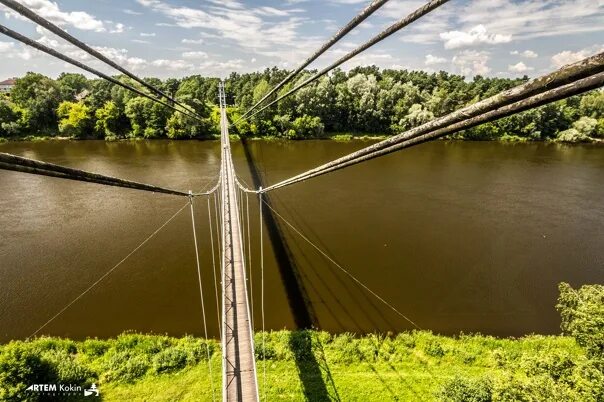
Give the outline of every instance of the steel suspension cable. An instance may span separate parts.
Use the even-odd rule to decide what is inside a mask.
[[[401,317],[418,329],[421,330],[422,328],[418,326],[415,322],[410,319],[390,303],[368,287],[336,261],[307,237],[285,218],[272,207],[268,203],[264,202],[265,205],[278,217],[285,223],[297,234],[314,248],[322,255],[339,269],[352,279],[356,283]]]
[[[499,94],[456,111],[357,151],[267,187],[262,191],[267,192],[293,184],[396,151],[410,145],[409,141],[418,138],[430,139],[435,137],[429,135],[438,131],[438,137],[448,134],[486,122],[491,121],[597,88],[603,86],[601,75],[604,70],[604,52],[564,67],[554,72],[535,79],[511,89],[503,91]]]
[[[252,117],[285,98],[289,96],[318,79],[332,70],[349,60],[378,43],[415,21],[442,5],[450,0],[431,0],[426,4],[392,25],[362,45],[358,47],[327,67],[315,74],[311,77],[293,88],[287,92],[255,112],[249,117]]]
[[[374,0],[368,5],[358,14],[335,34],[325,43],[309,57],[298,67],[288,75],[278,84],[267,93],[242,116],[237,120],[234,124],[243,119],[256,108],[272,95],[288,83],[297,75],[346,35],[355,28],[386,3],[390,0]]]
[[[186,111],[183,111],[134,87],[128,84],[122,82],[115,78],[101,72],[87,65],[65,55],[55,50],[14,31],[0,24],[0,33],[11,38],[66,62],[91,73],[116,85],[129,90],[138,95],[151,100],[182,114],[194,119],[202,121],[201,118]]]
[[[250,289],[250,302],[252,307],[251,310],[251,314],[252,328],[254,328],[254,311],[253,306],[254,308],[253,285],[252,257],[251,244],[250,225],[249,202],[248,194],[245,192],[246,206],[246,225],[244,225],[244,231],[247,226],[247,239],[248,261],[248,266]]]
[[[200,295],[202,313],[202,317],[205,340],[206,349],[209,369],[209,373],[212,392],[212,401],[215,401],[215,392],[213,380],[211,356],[208,341],[209,343],[208,335],[206,317],[205,306],[203,294],[203,289],[201,275],[201,271],[199,253],[194,213],[192,192],[190,192],[189,201],[193,234],[194,243],[195,249],[196,263]]]
[[[0,3],[10,8],[16,12],[48,30],[82,50],[124,74],[150,90],[159,96],[167,99],[191,113],[197,115],[194,111],[190,110],[189,107],[177,101],[159,89],[140,78],[123,67],[110,59],[98,51],[79,40],[48,20],[29,9],[15,0],[0,0]]]
[[[68,309],[113,272],[146,244],[179,215],[190,203],[186,203],[158,228],[152,233],[141,243],[136,247],[127,255],[92,284],[52,317],[47,321],[28,337],[28,339],[35,336],[43,329]]]
[[[215,212],[216,230],[216,236],[217,240],[221,245],[223,241],[223,239],[222,241],[220,227],[222,227],[222,224],[221,219],[218,212],[218,199],[220,196],[220,192],[216,192],[215,194],[214,192],[214,208]],[[222,261],[222,249],[221,247],[217,247],[217,252],[219,259],[219,261]],[[220,278],[222,278],[222,271],[221,274]],[[221,279],[220,283],[223,280]]]
[[[207,201],[208,219],[210,236],[211,246],[211,252],[213,273],[214,283],[215,296],[219,336],[221,339],[221,332],[222,330],[220,320],[220,305],[218,293],[218,284],[216,268],[215,249],[214,237],[212,221],[212,216],[210,204],[210,199],[208,196]],[[215,223],[218,224],[218,222]]]
[[[266,340],[265,317],[265,294],[264,271],[264,253],[263,230],[263,194],[258,192],[259,202],[259,224],[260,260],[261,282],[261,310],[262,330],[262,334],[263,378],[263,398],[266,402]]]
[[[16,171],[27,173],[79,181],[88,182],[110,186],[121,187],[151,192],[182,196],[188,196],[189,194],[185,192],[127,180],[105,175],[85,171],[77,169],[31,159],[5,153],[0,153],[0,169]]]

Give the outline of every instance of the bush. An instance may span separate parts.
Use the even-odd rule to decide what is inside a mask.
[[[580,132],[574,128],[569,129],[560,132],[555,140],[557,142],[575,143],[586,142],[590,142],[590,137]]]
[[[442,357],[446,354],[440,343],[437,341],[432,340],[425,346],[424,350],[427,355],[434,357]]]
[[[184,351],[186,355],[186,365],[193,365],[203,360],[208,360],[208,351],[211,359],[214,353],[214,345],[204,340],[191,337],[184,337],[178,344],[178,348]]]
[[[90,385],[95,374],[89,369],[83,365],[75,361],[74,356],[62,350],[56,350],[44,355],[45,360],[52,366],[55,373],[57,381],[64,384],[76,384],[84,386]]]
[[[80,348],[83,353],[88,356],[95,357],[101,356],[106,353],[109,348],[109,342],[96,339],[86,339],[82,344]]]
[[[576,339],[577,343],[586,349],[588,356],[600,364],[602,370],[604,370],[604,286],[600,285],[586,285],[577,290],[573,289],[568,283],[561,283],[559,286],[560,295],[556,307],[560,313],[562,320],[561,327],[563,334],[572,336]]]
[[[11,343],[4,347],[0,354],[0,400],[5,401],[20,401],[24,400],[22,393],[30,384],[49,383],[55,379],[55,374],[50,364],[42,359],[39,354],[28,345],[21,343]]]
[[[155,372],[159,373],[170,372],[174,371],[179,370],[185,367],[187,363],[187,353],[181,349],[174,347],[170,347],[158,353],[153,359],[153,367]]]
[[[113,382],[131,382],[145,375],[149,368],[150,367],[149,360],[146,355],[134,355],[126,351],[117,352],[111,351],[104,368],[105,372],[102,377],[102,381]]]
[[[475,379],[465,379],[461,377],[456,377],[444,385],[438,396],[440,400],[447,402],[488,402],[492,401],[492,384],[490,380],[485,378]]]

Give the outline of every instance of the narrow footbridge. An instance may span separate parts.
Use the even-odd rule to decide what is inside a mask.
[[[222,162],[221,186],[222,208],[222,282],[222,307],[223,315],[222,319],[223,387],[223,401],[249,401],[258,400],[258,391],[254,350],[254,342],[247,286],[242,230],[239,218],[240,214],[237,196],[238,189],[231,153],[224,87],[222,82],[219,86]]]

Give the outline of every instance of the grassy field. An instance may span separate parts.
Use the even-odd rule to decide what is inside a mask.
[[[569,361],[574,368],[586,361],[585,353],[572,338],[559,336],[530,336],[518,339],[500,339],[479,335],[444,337],[425,332],[403,333],[393,337],[373,335],[358,337],[349,334],[335,335],[311,331],[278,331],[266,334],[266,349],[262,348],[261,334],[256,335],[259,386],[267,401],[428,401],[446,399],[442,390],[455,388],[460,378],[465,385],[488,380],[505,384],[512,382],[523,384],[535,376],[552,376],[550,364]],[[115,339],[78,342],[56,338],[41,338],[28,342],[12,342],[0,347],[0,381],[10,392],[0,391],[0,400],[22,400],[29,395],[18,391],[32,383],[76,383],[86,386],[97,383],[104,401],[212,401],[212,381],[216,394],[216,400],[220,400],[221,362],[219,344],[213,340],[207,343],[211,353],[212,378],[211,382],[205,340],[190,337],[180,338],[152,335],[125,334]],[[20,367],[21,373],[15,372],[12,359],[27,363],[29,370]],[[19,384],[13,384],[11,395],[8,375]],[[260,359],[266,350],[266,360]],[[87,399],[75,396],[71,400]],[[263,374],[266,366],[266,380]]]

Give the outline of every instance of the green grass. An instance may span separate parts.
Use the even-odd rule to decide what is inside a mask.
[[[514,378],[522,382],[535,364],[550,355],[552,362],[564,356],[576,363],[585,360],[585,353],[571,337],[534,335],[518,339],[502,339],[478,335],[463,335],[455,338],[434,335],[428,332],[403,333],[395,336],[368,335],[360,338],[351,334],[331,335],[325,332],[303,331],[277,331],[266,334],[266,360],[261,359],[263,352],[261,334],[256,334],[257,369],[261,393],[266,392],[268,401],[340,400],[345,401],[434,400],[446,384],[459,377],[466,379],[497,379]],[[0,346],[0,371],[12,372],[6,368],[21,367],[23,360],[36,367],[37,357],[47,372],[26,373],[25,377],[16,374],[0,375],[0,389],[8,383],[16,389],[46,378],[88,386],[93,382],[97,383],[105,401],[212,401],[212,390],[205,341],[190,337],[178,338],[153,335],[125,334],[115,339],[76,341],[57,338],[41,338],[28,342],[16,341]],[[218,400],[221,395],[221,354],[217,341],[210,341],[213,383]],[[262,377],[266,362],[266,389]],[[23,384],[14,384],[20,378]]]

